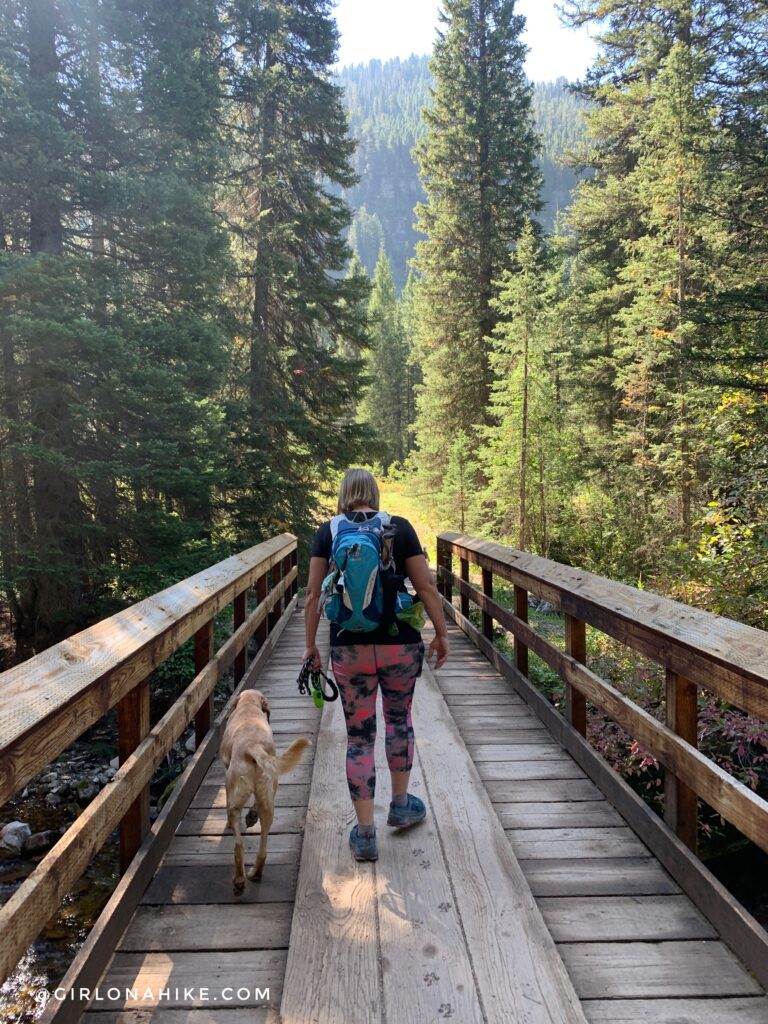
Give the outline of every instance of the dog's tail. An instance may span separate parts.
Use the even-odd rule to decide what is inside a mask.
[[[277,758],[278,773],[283,774],[292,770],[299,764],[303,751],[308,745],[309,741],[304,737],[300,737],[292,742]]]

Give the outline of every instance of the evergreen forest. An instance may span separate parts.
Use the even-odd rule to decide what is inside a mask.
[[[12,635],[39,648],[262,537],[288,528],[307,538],[346,465],[360,463],[407,484],[436,527],[456,527],[683,599],[760,627],[768,625],[767,75],[765,13],[755,0],[566,1],[561,16],[571,25],[592,27],[600,54],[580,83],[531,84],[524,75],[523,21],[512,0],[446,0],[433,55],[337,70],[337,29],[327,0],[234,2],[205,0],[13,0],[0,8],[0,581]]]
[[[421,111],[430,105],[433,81],[427,56],[412,56],[405,60],[376,61],[342,68],[336,77],[344,92],[350,132],[358,144],[352,162],[360,180],[343,194],[355,213],[348,240],[368,273],[372,276],[382,243],[386,249],[398,293],[403,289],[419,235],[414,224],[414,207],[425,196],[413,150],[426,131]],[[579,176],[579,164],[570,164],[567,155],[583,141],[585,126],[583,114],[588,104],[585,98],[569,90],[565,78],[533,84],[533,113],[542,142],[536,159],[543,172],[541,223],[546,230],[552,231],[557,214],[569,204],[571,192]]]
[[[335,508],[341,474],[350,466],[369,467],[381,484],[383,510],[411,519],[434,569],[435,533],[449,529],[512,547],[768,631],[768,17],[765,0],[559,0],[564,25],[590,29],[598,54],[580,81],[531,82],[526,75],[525,21],[515,0],[443,0],[432,54],[341,68],[334,0],[4,0],[0,5],[0,672],[244,549],[287,531],[298,536],[299,585],[306,584],[310,539]],[[557,709],[581,696],[586,739],[658,810],[666,799],[663,763],[592,703],[537,658],[533,626],[546,630],[569,672],[599,673],[664,734],[687,686],[692,737],[685,736],[683,764],[711,760],[709,797],[671,763],[667,779],[691,796],[704,855],[744,851],[747,840],[706,800],[737,783],[742,804],[768,795],[768,727],[667,665],[514,589],[497,573],[493,599],[514,610],[531,681]],[[194,676],[207,681],[215,626],[200,619],[175,655],[151,663],[169,708]],[[100,715],[141,688],[149,720],[148,660],[137,680],[87,683]],[[238,632],[254,588],[216,605],[218,634]],[[732,870],[768,923],[765,855],[757,868]],[[485,604],[485,651],[510,653],[509,632],[494,624]],[[61,685],[55,723],[70,715],[78,668]],[[721,661],[735,687],[766,678],[728,662]],[[177,770],[211,723],[177,743]],[[147,797],[149,775],[125,800],[126,817]],[[292,726],[296,692],[284,706],[283,731]],[[37,711],[49,697],[37,683]]]

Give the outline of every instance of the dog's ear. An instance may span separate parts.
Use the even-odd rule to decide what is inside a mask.
[[[270,708],[268,700],[266,696],[262,694],[261,699],[261,707],[265,714],[269,724],[270,718]]]

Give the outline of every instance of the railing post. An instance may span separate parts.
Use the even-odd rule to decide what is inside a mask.
[[[122,698],[118,705],[118,749],[119,763],[123,764],[150,731],[150,679],[147,677]],[[150,828],[149,809],[150,792],[148,784],[130,806],[120,824],[120,872],[124,874]]]
[[[293,581],[290,587],[289,597],[292,598],[298,593],[298,572],[296,577]],[[298,552],[297,548],[294,548],[290,556],[290,567],[293,568],[298,565]]]
[[[247,589],[235,596],[233,607],[233,627],[235,632],[245,622],[247,613]],[[247,642],[236,656],[234,664],[234,680],[236,686],[244,676],[246,667],[246,658]]]
[[[282,579],[282,572],[283,562],[281,560],[274,563],[270,571],[270,589],[273,590]],[[271,633],[275,627],[281,615],[281,602],[279,599],[269,614],[268,619],[269,620],[268,631]]]
[[[697,711],[697,688],[696,684],[668,669],[666,673],[666,725],[695,748],[698,744]],[[697,840],[698,798],[696,792],[679,780],[670,769],[665,769],[665,822],[692,851],[696,852]]]
[[[291,568],[291,553],[289,553],[281,560],[281,579],[285,578],[289,575]],[[284,593],[279,603],[282,612],[284,612],[290,601],[290,587]]]
[[[468,595],[462,591],[460,595],[460,599],[461,613],[465,618],[469,618],[470,604],[470,600]],[[462,581],[469,585],[469,564],[468,559],[461,557],[460,562],[460,576]]]
[[[453,589],[452,582],[449,578],[441,577],[440,570],[441,566],[448,572],[452,572],[452,549],[449,543],[438,537],[437,542],[437,579],[439,592],[448,603],[452,603]]]
[[[257,605],[261,604],[263,600],[267,597],[268,587],[267,573],[265,572],[257,579],[255,588]],[[269,628],[268,616],[265,616],[255,631],[255,635],[260,649],[267,639]]]
[[[493,595],[493,573],[491,569],[482,568],[482,589],[485,596],[492,599]],[[490,613],[482,609],[482,632],[485,638],[492,641],[493,637],[493,618]]]
[[[526,623],[528,622],[528,591],[522,587],[515,584],[514,588],[515,610],[515,614],[517,618]],[[528,648],[515,636],[514,643],[515,661],[516,667],[521,674],[527,677],[529,670],[529,663]]]
[[[566,633],[566,653],[579,663],[586,664],[586,627],[584,622],[566,613],[565,619]],[[583,694],[571,684],[566,682],[565,686],[566,714],[567,719],[580,734],[585,737],[587,724],[586,713],[586,700]]]
[[[208,620],[195,634],[194,649],[195,675],[199,674],[211,659],[213,655],[214,645],[214,625],[213,620]],[[197,748],[211,727],[213,719],[214,699],[213,690],[203,702],[195,716],[195,736],[196,746]]]

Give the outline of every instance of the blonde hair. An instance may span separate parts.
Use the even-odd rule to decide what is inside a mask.
[[[337,512],[342,513],[349,512],[359,506],[366,505],[375,510],[379,510],[380,497],[378,486],[374,477],[369,471],[361,468],[350,468],[345,473],[340,485]]]

